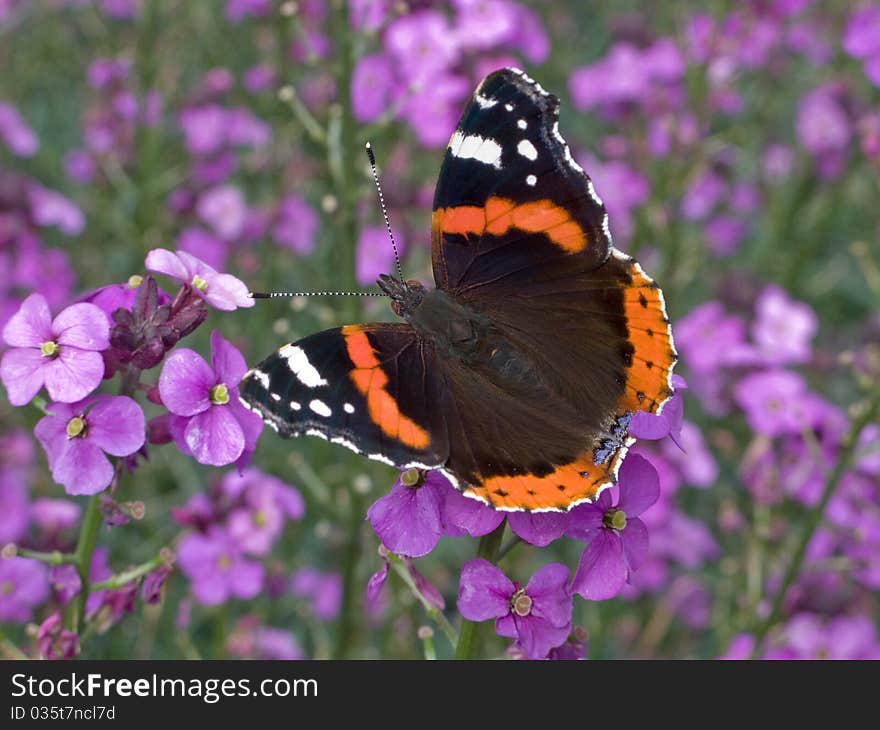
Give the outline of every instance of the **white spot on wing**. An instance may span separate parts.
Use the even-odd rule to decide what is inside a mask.
[[[527,128],[527,123],[525,119],[519,119],[517,123],[518,128],[522,130],[528,129]]]
[[[309,404],[309,408],[314,412],[319,415],[324,417],[328,417],[332,415],[332,411],[327,404],[320,400],[314,398]]]
[[[372,460],[381,462],[394,467],[394,462],[382,454],[378,453],[368,454],[367,458]]]
[[[279,401],[281,400],[281,396],[277,393],[271,393],[270,396],[274,401]]]
[[[269,384],[269,378],[268,374],[262,371],[258,370],[252,370],[244,377],[252,376],[254,380],[261,384],[264,388],[268,388]]]
[[[327,385],[327,381],[323,379],[317,369],[310,363],[306,354],[300,347],[290,344],[283,346],[279,351],[279,355],[287,360],[288,366],[302,384],[309,388]]]
[[[315,429],[309,429],[305,431],[305,435],[310,436],[318,437],[324,440],[330,440],[327,434],[319,430]]]
[[[517,151],[523,156],[532,161],[536,160],[538,156],[538,152],[532,142],[526,139],[522,139],[517,146]]]
[[[343,437],[339,436],[337,437],[333,437],[329,439],[331,443],[339,444],[347,448],[356,453],[360,453],[359,449],[353,442]]]
[[[464,135],[460,130],[456,130],[449,143],[449,149],[454,157],[462,159],[473,159],[500,169],[501,163],[502,148],[498,143],[489,138],[484,138],[478,135]]]
[[[295,411],[299,411],[301,409],[301,405],[298,401],[291,400],[289,404],[291,408]]]
[[[506,103],[505,106],[506,111],[511,112],[514,110],[514,105],[510,103]]]
[[[345,412],[349,414],[350,414],[354,413],[355,409],[353,405],[349,403],[345,403],[343,407]]]
[[[474,99],[478,106],[482,109],[488,109],[494,107],[497,103],[497,101],[486,97],[479,93],[477,93],[474,98]]]
[[[527,176],[526,181],[529,186],[535,186],[537,181],[537,177],[535,175],[531,174]]]

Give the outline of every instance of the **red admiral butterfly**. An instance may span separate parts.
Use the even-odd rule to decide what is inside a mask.
[[[478,87],[448,144],[435,193],[432,223],[432,260],[436,289],[383,274],[378,283],[404,322],[352,325],[320,332],[286,345],[247,374],[240,385],[243,401],[284,437],[315,435],[399,468],[440,469],[464,493],[502,510],[567,510],[581,501],[591,501],[613,481],[631,442],[627,427],[636,410],[658,413],[671,395],[671,373],[677,357],[661,291],[635,260],[613,248],[605,207],[558,131],[558,99],[517,69],[503,69],[488,76]]]

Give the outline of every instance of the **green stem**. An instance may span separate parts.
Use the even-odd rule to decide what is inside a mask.
[[[36,560],[52,566],[57,566],[65,564],[76,564],[77,559],[75,554],[67,553],[61,553],[60,551],[46,552],[40,552],[16,547],[15,554],[17,556]]]
[[[459,636],[444,614],[434,606],[420,590],[413,579],[405,562],[401,557],[389,552],[388,557],[389,563],[394,571],[403,581],[422,606],[426,613],[446,635],[453,647],[458,646]]]
[[[117,589],[155,570],[165,563],[163,556],[159,555],[127,571],[114,575],[103,581],[91,585],[92,591]]]
[[[96,494],[89,499],[81,526],[73,561],[81,582],[81,589],[76,598],[69,602],[65,616],[65,627],[70,630],[76,632],[85,614],[87,600],[90,592],[89,573],[99,531],[102,521],[100,510],[100,494]]]
[[[877,393],[861,414],[857,416],[843,441],[840,454],[834,468],[827,477],[820,501],[809,513],[794,554],[783,577],[780,588],[775,595],[770,612],[754,633],[755,641],[752,656],[755,659],[760,652],[762,642],[770,630],[780,619],[786,595],[793,584],[799,576],[810,540],[821,523],[828,504],[840,482],[841,478],[852,461],[860,435],[865,427],[872,422],[880,409],[880,393]]]
[[[461,660],[474,659],[478,642],[478,630],[481,624],[463,618],[456,651],[455,658]],[[502,539],[506,526],[506,519],[492,532],[482,537],[478,546],[477,557],[485,559],[493,563],[497,562]]]

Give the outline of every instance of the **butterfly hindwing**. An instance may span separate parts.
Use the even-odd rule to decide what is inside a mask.
[[[243,401],[284,437],[307,435],[318,436],[371,458],[401,467],[417,466],[429,468],[441,465],[447,460],[448,446],[442,413],[429,407],[438,400],[437,381],[430,374],[436,370],[432,348],[404,323],[381,323],[372,325],[354,325],[322,331],[286,345],[248,372],[240,386]]]

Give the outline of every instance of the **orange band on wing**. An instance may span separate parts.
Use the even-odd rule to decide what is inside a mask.
[[[661,291],[651,279],[647,277],[638,265],[632,264],[632,284],[624,290],[624,308],[629,333],[628,338],[634,349],[632,360],[626,371],[627,389],[621,400],[621,411],[645,411],[656,412],[671,395],[669,384],[670,373],[677,359],[669,331],[669,326]]]
[[[484,206],[459,206],[447,208],[439,208],[433,212],[433,228],[444,233],[463,235],[488,235],[500,236],[513,228],[528,233],[543,233],[555,244],[569,253],[578,253],[587,247],[586,233],[565,208],[557,205],[551,200],[545,199],[516,205],[513,201],[498,197],[490,197]]]
[[[541,477],[533,475],[499,476],[486,478],[480,485],[464,487],[464,493],[502,510],[543,510],[566,511],[575,504],[586,500],[593,501],[603,486],[610,485],[615,481],[614,470],[619,455],[614,457],[611,464],[595,465],[590,454],[582,454],[576,461],[556,468],[552,473]]]
[[[425,450],[431,442],[427,432],[413,421],[401,413],[394,398],[386,389],[388,378],[382,369],[365,331],[360,326],[345,326],[341,331],[345,341],[348,354],[355,368],[349,374],[357,390],[366,397],[371,420],[376,423],[383,433],[414,449]]]

